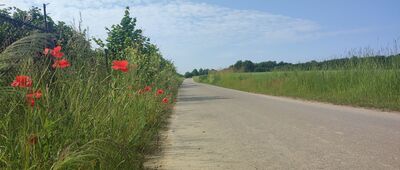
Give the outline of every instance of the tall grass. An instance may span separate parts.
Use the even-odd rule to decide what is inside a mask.
[[[389,69],[383,69],[379,63],[367,62],[369,63],[359,64],[351,69],[325,70],[297,71],[280,71],[261,73],[243,73],[219,72],[205,76],[196,77],[195,80],[201,82],[244,91],[280,96],[286,96],[311,100],[321,101],[347,105],[377,108],[400,111],[400,71],[399,67],[400,63],[398,60],[392,60],[397,63],[392,63],[393,67]]]
[[[89,52],[81,52],[76,49],[75,53],[86,58],[74,58],[66,52],[66,57],[71,61],[71,67],[52,71],[48,69],[51,64],[51,60],[30,58],[21,61],[15,71],[1,75],[0,91],[0,169],[143,169],[144,154],[149,151],[153,140],[165,118],[170,111],[181,80],[176,75],[173,66],[160,68],[152,81],[148,79],[149,84],[144,84],[142,80],[147,78],[133,64],[127,73],[111,70],[111,66],[104,63],[104,57],[101,53]],[[42,91],[43,97],[37,100],[34,107],[30,107],[26,102],[25,95],[28,91],[27,89],[10,87],[10,83],[16,74],[31,76],[34,82],[33,89]],[[144,93],[137,93],[146,86],[151,86],[152,90]],[[162,89],[166,92],[161,95],[154,94],[157,89]],[[161,102],[164,97],[169,99],[168,103]],[[129,60],[132,64],[135,56],[131,56]]]

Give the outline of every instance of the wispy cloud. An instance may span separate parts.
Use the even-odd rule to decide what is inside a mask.
[[[92,36],[106,38],[106,31],[103,29],[119,22],[123,14],[123,10],[125,6],[131,6],[133,16],[137,17],[138,21],[138,26],[144,30],[145,35],[149,36],[153,42],[158,45],[165,56],[175,61],[180,71],[186,71],[194,67],[206,66],[213,67],[218,67],[232,61],[222,61],[228,57],[234,60],[243,55],[253,54],[248,51],[257,51],[266,46],[276,44],[301,42],[344,32],[328,33],[322,31],[322,26],[315,22],[310,20],[274,14],[252,10],[242,10],[234,9],[203,3],[197,3],[185,0],[176,0],[172,1],[138,0],[134,1],[128,0],[59,0],[57,1],[52,1],[49,7],[49,11],[54,19],[68,22],[72,22],[73,18],[78,19],[81,11],[84,20],[84,24],[90,27],[90,32]],[[37,0],[5,0],[5,4],[9,6],[15,6],[23,8],[27,8],[32,5],[39,5],[47,1]],[[206,60],[213,60],[216,62],[210,62]]]
[[[184,42],[189,40],[201,44],[207,40],[211,42],[211,44],[223,42],[240,42],[257,38],[263,38],[270,41],[290,41],[301,40],[304,34],[309,34],[314,33],[319,30],[320,26],[312,21],[284,16],[271,14],[263,12],[247,10],[238,10],[201,3],[196,3],[185,1],[171,1],[173,2],[156,3],[140,5],[133,11],[139,20],[139,24],[143,26],[147,31],[153,35],[165,37],[174,37]]]

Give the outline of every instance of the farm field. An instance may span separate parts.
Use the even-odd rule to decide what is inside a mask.
[[[207,76],[194,77],[196,81],[249,92],[259,93],[277,96],[285,96],[302,99],[327,102],[344,105],[348,105],[400,111],[400,69],[355,69],[353,70],[340,70],[334,71],[330,70],[300,71],[280,71],[261,73],[233,73],[219,72],[210,74]]]

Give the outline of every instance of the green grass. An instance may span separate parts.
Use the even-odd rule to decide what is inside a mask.
[[[23,61],[15,72],[11,72],[1,76],[0,89],[0,169],[142,169],[145,154],[150,152],[155,138],[160,128],[171,110],[181,80],[177,77],[172,64],[155,68],[156,74],[149,75],[136,67],[131,67],[128,73],[111,70],[111,66],[104,63],[104,57],[99,53],[84,53],[77,50],[75,52],[87,58],[79,58],[75,59],[67,53],[65,57],[71,61],[71,67],[52,71],[48,69],[49,61],[43,57],[36,61],[30,58]],[[28,105],[25,98],[28,89],[11,87],[10,84],[16,75],[27,75],[32,77],[34,90],[40,89],[44,95],[38,100],[33,108]],[[146,86],[152,86],[152,91],[141,94],[137,93]],[[157,89],[162,89],[166,92],[160,96],[155,95]],[[170,98],[169,104],[161,102],[164,97]],[[136,62],[132,59],[139,56],[129,56],[130,62]],[[37,143],[30,140],[37,138]],[[148,66],[140,65],[141,69]],[[151,56],[158,61],[157,56]],[[155,62],[145,61],[149,63]]]
[[[195,77],[195,81],[250,92],[279,96],[286,96],[311,100],[327,102],[338,104],[377,108],[400,111],[400,69],[355,69],[353,70],[321,71],[295,71],[277,72],[255,73],[229,73],[219,72],[205,76]]]

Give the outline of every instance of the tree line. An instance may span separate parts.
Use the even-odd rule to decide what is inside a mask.
[[[214,72],[217,70],[211,69],[205,69],[201,68],[199,69],[192,69],[194,70],[190,72],[186,72],[184,75],[185,78],[190,78],[194,76],[208,75],[210,72]]]
[[[343,70],[364,68],[365,69],[400,69],[400,54],[393,55],[385,56],[379,55],[367,57],[359,57],[355,56],[344,58],[334,59],[322,61],[317,61],[313,60],[308,62],[300,63],[295,64],[281,61],[280,62],[274,61],[266,61],[257,63],[249,60],[244,61],[240,60],[235,63],[227,68],[223,69],[223,71],[238,72],[259,72],[282,71],[299,71],[322,70]],[[217,71],[213,69],[195,69],[190,72],[186,72],[184,75],[185,78],[189,78],[195,76],[208,75],[210,72]]]
[[[253,62],[249,60],[245,60],[245,61],[240,60],[235,63],[235,64],[230,66],[228,69],[232,70],[236,72],[266,72],[274,70],[275,68],[289,65],[291,64],[289,63],[284,62],[268,61],[257,63],[253,63]]]
[[[236,63],[223,70],[229,70],[235,72],[259,72],[282,71],[293,71],[297,70],[301,71],[318,70],[339,70],[348,69],[365,68],[396,69],[400,69],[400,54],[395,55],[384,56],[380,55],[367,57],[362,57],[354,56],[346,58],[333,59],[329,60],[321,61],[317,61],[313,60],[308,62],[294,64],[285,62],[267,61],[257,63],[247,60],[244,61],[240,60],[236,62]]]

